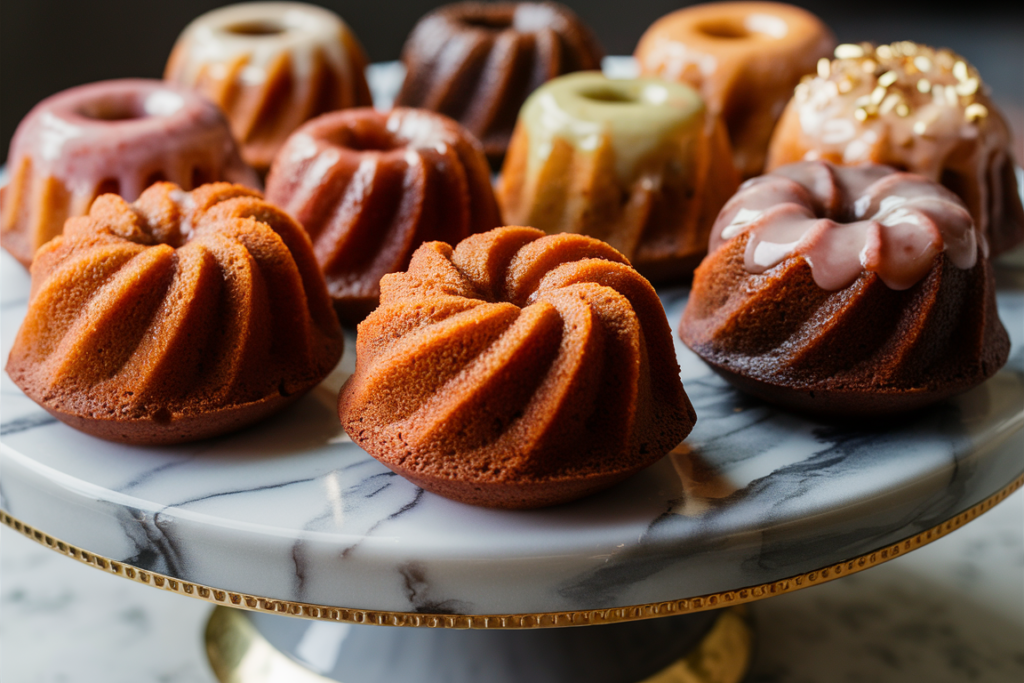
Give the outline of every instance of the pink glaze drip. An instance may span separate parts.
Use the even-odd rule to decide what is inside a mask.
[[[27,156],[31,160],[34,175],[59,179],[71,192],[76,202],[91,201],[96,189],[112,181],[117,181],[120,196],[134,202],[153,178],[165,179],[190,189],[195,177],[209,182],[224,180],[259,189],[259,180],[254,171],[242,162],[225,120],[216,106],[186,89],[157,80],[125,79],[100,82],[66,90],[39,103],[20,124],[13,139],[9,156],[9,169],[17,168]]]
[[[848,168],[817,161],[791,164],[746,182],[721,211],[712,232],[710,250],[741,234],[750,233],[745,254],[745,270],[759,275],[792,256],[802,256],[810,265],[816,285],[831,292],[851,285],[863,271],[875,272],[890,289],[907,290],[926,276],[936,255],[943,253],[960,269],[973,268],[979,251],[986,257],[987,247],[962,201],[949,190],[922,177],[872,163]]]

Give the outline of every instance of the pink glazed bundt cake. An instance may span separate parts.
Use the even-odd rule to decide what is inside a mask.
[[[28,311],[14,343],[5,369],[18,387],[55,417],[80,430],[105,439],[138,444],[165,444],[200,439],[235,430],[281,409],[315,386],[335,367],[343,350],[343,337],[305,233],[292,218],[244,187],[210,183],[188,194],[171,183],[157,183],[131,205],[112,193],[98,198],[87,216],[70,219],[63,234],[41,248],[32,266],[32,288]]]
[[[950,191],[922,177],[879,165],[843,167],[819,161],[792,164],[747,182],[723,210],[712,233],[711,253],[697,270],[680,329],[681,339],[716,371],[739,388],[772,403],[807,412],[836,416],[885,415],[918,408],[970,389],[994,374],[1008,359],[1009,339],[997,316],[994,280],[984,239],[963,203]]]
[[[8,153],[9,184],[0,190],[0,233],[3,247],[28,268],[36,249],[62,232],[66,219],[86,214],[95,198],[110,191],[130,201],[137,199],[145,188],[157,181],[172,181],[188,191],[204,183],[226,181],[258,188],[260,179],[242,162],[223,115],[213,104],[185,89],[155,80],[126,79],[94,83],[65,90],[40,102],[19,124]]]
[[[367,59],[358,39],[340,17],[325,8],[297,2],[255,2],[231,5],[213,10],[192,21],[178,38],[165,69],[165,79],[198,91],[224,109],[245,161],[264,173],[289,134],[305,121],[320,114],[343,108],[373,105],[365,74]]]
[[[482,142],[489,159],[497,162],[506,151],[520,106],[531,92],[548,80],[569,72],[600,69],[603,51],[591,31],[569,8],[551,2],[462,2],[443,6],[424,16],[415,27],[403,47],[402,60],[408,71],[395,105],[431,109],[457,120]]]
[[[1014,171],[1010,129],[992,101],[976,69],[955,53],[906,41],[889,45],[847,44],[836,48],[836,59],[821,63],[818,75],[799,85],[772,136],[767,165],[768,170],[796,161],[820,159],[847,166],[868,162],[884,164],[924,176],[954,191],[967,206],[979,230],[985,234],[994,257],[1024,242],[1024,213]]]
[[[398,108],[386,113],[364,107],[326,114],[304,125],[290,137],[275,161],[267,181],[267,199],[286,210],[304,226],[314,242],[314,250],[340,318],[357,323],[378,305],[380,277],[406,268],[413,251],[425,241],[440,240],[455,243],[472,234],[498,227],[501,222],[485,158],[478,142],[453,120],[430,111]]]
[[[442,242],[427,242],[415,252],[407,272],[388,275],[381,280],[381,306],[359,325],[356,371],[342,390],[338,407],[342,424],[352,439],[389,468],[430,491],[470,504],[507,508],[530,508],[565,502],[604,489],[657,461],[689,434],[697,419],[681,383],[670,330],[655,290],[614,249],[599,240],[579,235],[547,235],[533,228],[506,227],[470,237],[454,248]]]

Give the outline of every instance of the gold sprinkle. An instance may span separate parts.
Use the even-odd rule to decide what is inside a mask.
[[[952,70],[955,77],[960,81],[966,81],[969,76],[967,64],[962,60],[955,63]]]
[[[880,109],[880,114],[887,114],[895,109],[896,107],[901,101],[900,95],[894,93],[888,95],[881,104]]]
[[[871,102],[871,98],[867,94],[863,96],[859,97],[855,100],[854,105],[857,107],[867,107]]]
[[[986,107],[979,103],[973,103],[965,108],[965,117],[967,121],[973,122],[984,118],[988,115],[988,111]]]
[[[885,97],[887,93],[886,88],[880,86],[875,88],[872,92],[870,96],[870,100],[872,104],[880,104]]]
[[[881,59],[888,60],[893,58],[893,51],[891,47],[887,45],[883,45],[876,48],[876,53]]]
[[[962,96],[969,96],[974,94],[978,91],[980,84],[979,78],[969,78],[956,85],[956,93]]]
[[[802,76],[800,82],[801,84],[805,84],[811,81],[814,77],[809,74],[805,74],[807,75]]]
[[[923,55],[919,55],[914,58],[914,65],[922,72],[927,72],[931,70],[932,66],[932,61]]]
[[[884,87],[888,87],[897,81],[899,75],[894,71],[888,71],[878,78],[878,85]]]
[[[904,55],[912,56],[916,54],[919,48],[917,44],[911,41],[901,41],[899,44],[900,49]]]
[[[863,108],[857,108],[854,113],[855,118],[859,121],[864,122],[868,117],[868,112]]]
[[[920,121],[915,122],[913,128],[914,133],[918,135],[922,135],[926,132],[928,125],[925,121],[918,120]]]
[[[795,91],[795,96],[798,100],[802,102],[807,100],[809,96],[809,85],[805,83],[801,83],[796,86]]]
[[[817,65],[817,72],[820,78],[828,78],[830,74],[830,66],[831,64],[829,59],[823,57],[818,60]]]
[[[958,105],[958,99],[956,91],[953,86],[947,86],[945,90],[945,96],[946,102],[950,107]]]
[[[942,49],[934,56],[939,65],[948,70],[956,68],[954,63],[956,56],[947,49]]]
[[[837,59],[855,59],[864,56],[864,50],[860,45],[852,44],[841,44],[836,47],[834,54]]]
[[[895,110],[898,116],[903,117],[907,117],[910,113],[910,109],[908,105],[904,103],[901,103],[897,105]]]
[[[929,80],[922,78],[917,83],[917,90],[922,93],[928,93],[931,89],[931,84]]]
[[[877,63],[873,60],[869,59],[865,59],[861,64],[862,70],[866,73],[874,73],[877,67]]]
[[[839,92],[844,94],[852,91],[855,85],[854,81],[850,77],[846,77],[838,83]]]

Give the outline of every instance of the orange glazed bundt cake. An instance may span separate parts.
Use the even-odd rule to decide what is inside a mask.
[[[6,368],[15,384],[55,417],[80,430],[105,439],[140,444],[164,444],[199,439],[238,429],[283,408],[319,383],[338,363],[344,340],[305,233],[293,219],[243,186],[210,183],[188,194],[171,183],[157,183],[131,205],[112,193],[98,198],[87,216],[70,219],[63,234],[41,248],[33,264],[29,309],[14,342]]]
[[[802,76],[813,73],[818,60],[829,56],[836,44],[832,32],[814,15],[798,7],[774,2],[716,2],[683,8],[659,19],[643,35],[635,51],[641,74],[688,84],[699,90],[713,113],[722,117],[729,131],[736,165],[745,178],[762,173],[772,129]]]
[[[995,373],[1008,359],[1009,339],[997,316],[994,281],[984,238],[961,201],[952,192],[920,176],[877,165],[842,167],[823,162],[800,162],[747,182],[723,210],[712,235],[711,253],[698,269],[679,332],[685,343],[736,387],[770,402],[803,411],[836,416],[885,415],[921,407],[976,386]]]
[[[612,80],[595,71],[562,76],[537,89],[522,108],[497,191],[506,222],[534,226],[549,232],[583,233],[604,240],[624,254],[638,271],[652,280],[667,280],[689,275],[706,252],[711,227],[720,209],[738,187],[739,179],[731,160],[726,133],[719,120],[708,113],[698,93],[686,86],[653,79]]]
[[[378,305],[380,277],[405,268],[414,250],[426,240],[444,240],[454,243],[474,233],[497,227],[501,222],[490,181],[488,165],[478,142],[453,120],[430,111],[399,108],[385,114],[365,107],[326,114],[308,123],[291,136],[274,163],[267,182],[267,198],[297,218],[311,236],[315,252],[340,318],[357,323]]]
[[[3,247],[28,268],[38,247],[60,234],[67,219],[87,213],[95,197],[111,191],[132,202],[152,183],[165,179],[188,189],[223,179],[257,188],[260,179],[241,160],[223,115],[215,106],[190,91],[155,80],[127,79],[100,82],[72,88],[43,100],[21,121],[13,138],[8,156],[9,184],[0,190],[0,233]]]
[[[838,46],[835,61],[820,63],[819,74],[800,85],[780,120],[770,143],[768,170],[800,160],[818,159],[848,165],[870,162],[890,165],[939,182],[960,196],[988,241],[994,257],[1024,241],[1024,214],[1014,172],[1010,130],[990,98],[978,72],[962,58],[947,49],[938,50],[907,41],[874,47],[868,44]]]
[[[256,2],[225,6],[202,15],[189,24],[177,40],[165,69],[165,79],[197,90],[220,106],[226,113],[245,160],[261,171],[265,171],[288,135],[309,118],[341,108],[373,105],[364,73],[367,63],[362,47],[348,26],[334,13],[318,6],[291,2]]]
[[[512,2],[496,3],[467,2],[443,6],[428,14],[419,21],[403,47],[402,60],[408,72],[395,105],[432,109],[456,119],[481,141],[489,158],[496,161],[505,153],[519,109],[529,94],[549,79],[572,71],[600,69],[603,52],[592,33],[570,9],[555,3]]]
[[[538,507],[569,501],[606,488],[660,459],[692,430],[696,417],[680,381],[670,330],[656,292],[614,249],[595,239],[578,235],[547,235],[533,228],[505,227],[468,238],[454,248],[442,242],[425,243],[415,253],[407,272],[384,276],[380,307],[358,326],[357,369],[340,394],[339,409],[342,424],[354,441],[391,469],[432,492],[470,504],[508,508]]]

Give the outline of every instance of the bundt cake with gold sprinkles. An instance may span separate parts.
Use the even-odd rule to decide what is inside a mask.
[[[811,413],[844,417],[869,415],[882,416],[922,407],[976,386],[995,373],[1007,360],[1010,340],[997,315],[994,278],[987,256],[986,242],[963,203],[952,192],[922,177],[872,163],[848,168],[818,161],[792,164],[747,182],[723,210],[712,233],[711,252],[697,270],[679,331],[684,342],[721,375],[741,389],[772,403]]]
[[[656,292],[617,251],[599,240],[579,235],[549,235],[528,227],[504,227],[465,239],[454,248],[442,242],[427,242],[415,252],[407,272],[386,275],[381,282],[381,306],[359,325],[356,372],[342,389],[338,408],[342,424],[353,440],[389,468],[430,491],[470,504],[507,508],[532,508],[564,502],[604,489],[660,459],[689,433],[697,419],[681,383],[670,330]]]
[[[23,392],[61,421],[100,438],[137,444],[170,444],[213,436],[243,427],[285,407],[320,382],[338,364],[344,340],[305,232],[288,214],[262,200],[257,192],[225,183],[205,185],[189,194],[171,183],[157,183],[131,205],[112,193],[97,198],[87,216],[70,219],[63,234],[41,248],[33,264],[30,304],[7,361],[6,372]]]

